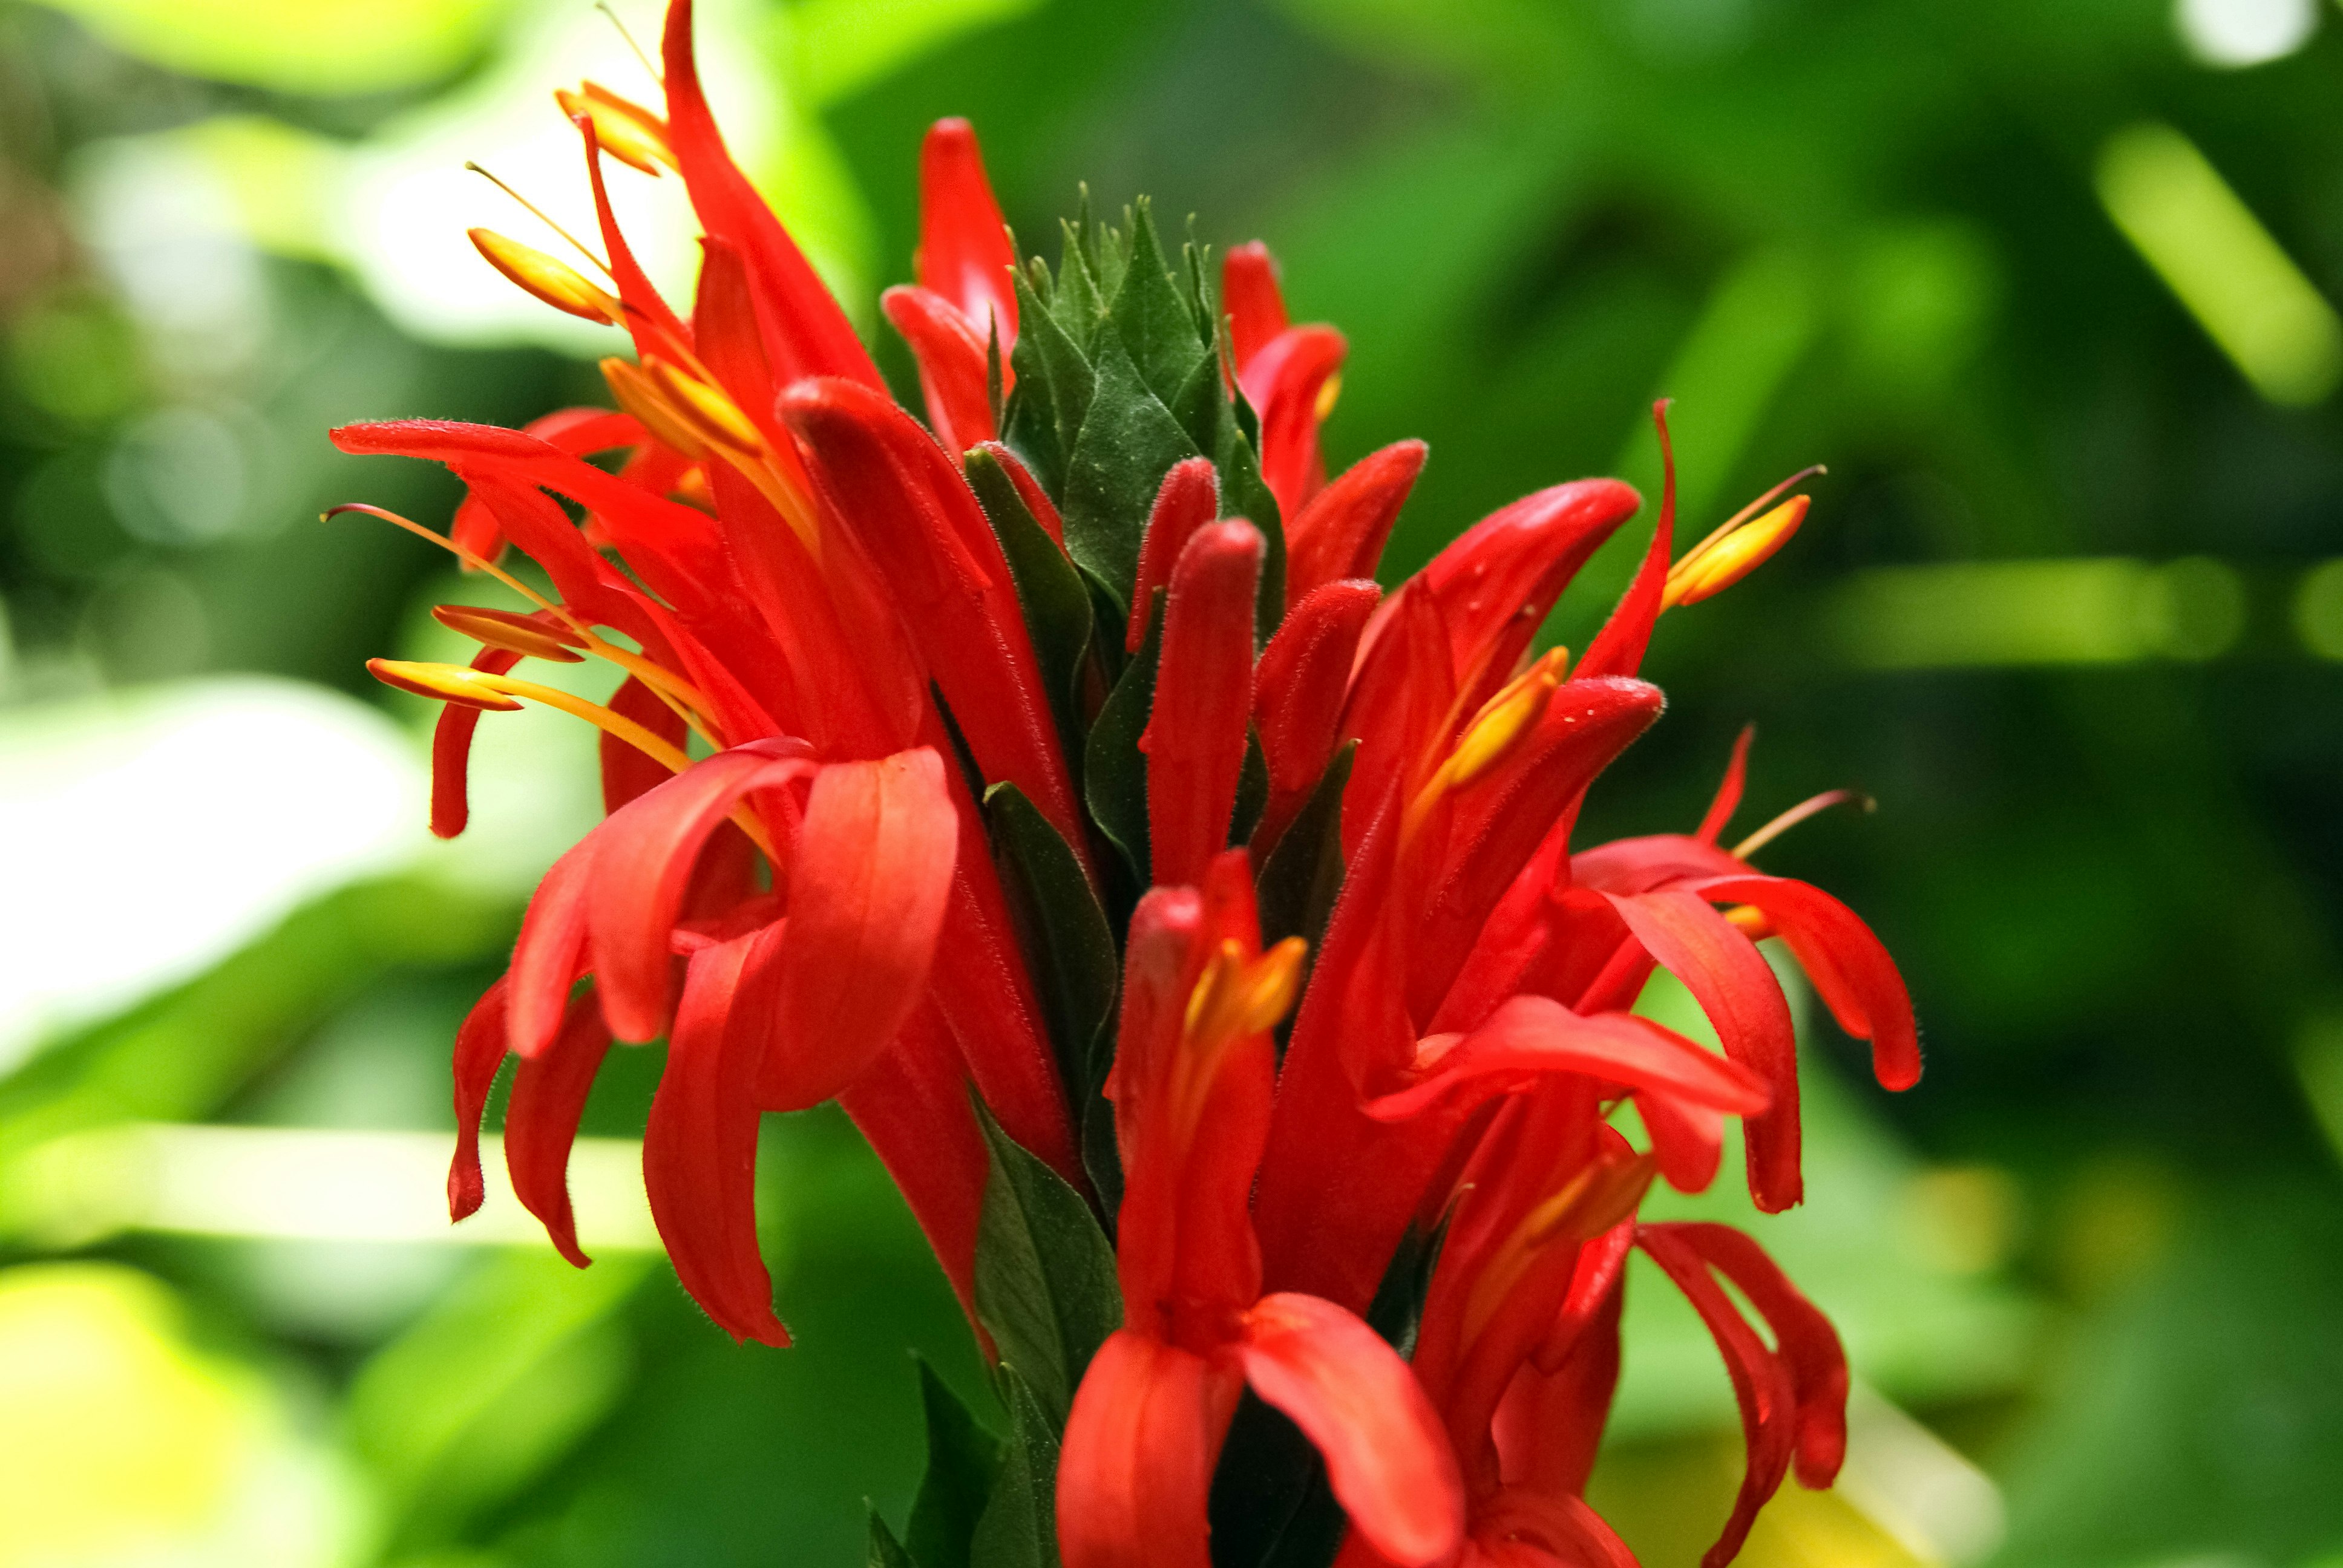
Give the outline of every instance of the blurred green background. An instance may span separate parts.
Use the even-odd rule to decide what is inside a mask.
[[[2343,13],[2309,0],[708,0],[701,48],[736,144],[866,326],[877,288],[909,274],[919,132],[943,113],[975,119],[1013,226],[1037,243],[1084,179],[1110,203],[1143,190],[1212,243],[1269,239],[1298,317],[1341,324],[1353,353],[1328,440],[1337,463],[1413,434],[1434,454],[1386,562],[1400,574],[1489,508],[1554,479],[1612,470],[1655,488],[1645,404],[1672,394],[1692,531],[1797,466],[1828,463],[1805,533],[1748,585],[1669,621],[1651,663],[1674,707],[1596,796],[1591,836],[1687,826],[1744,721],[1759,725],[1749,820],[1839,784],[1880,806],[1804,827],[1764,859],[1842,892],[1888,938],[1917,995],[1930,1065],[1916,1092],[1885,1097],[1825,1020],[1811,1036],[1810,1206],[1754,1227],[1843,1325],[1859,1378],[1849,1471],[1835,1494],[1785,1498],[1751,1543],[1753,1563],[2332,1568],[2343,1560]],[[534,876],[596,811],[589,738],[535,712],[484,725],[472,834],[447,847],[423,834],[422,711],[368,685],[362,658],[434,647],[425,606],[466,592],[422,545],[321,506],[360,498],[443,520],[454,491],[436,471],[334,455],[328,424],[417,413],[510,423],[598,393],[595,334],[513,295],[463,244],[467,223],[541,232],[459,165],[478,157],[559,215],[581,210],[574,145],[548,95],[584,73],[649,95],[616,30],[582,0],[0,0],[0,1566],[203,1563],[251,1568],[697,1568],[858,1562],[866,1496],[900,1523],[920,1460],[914,1347],[973,1399],[981,1378],[941,1280],[880,1171],[833,1116],[771,1122],[761,1180],[789,1352],[737,1349],[694,1312],[650,1247],[632,1148],[657,1060],[621,1051],[593,1101],[576,1178],[593,1270],[568,1271],[500,1199],[452,1235],[439,1215],[449,1031],[500,960]],[[1694,1562],[1735,1483],[1730,1393],[1690,1315],[1645,1279],[1632,1292],[1628,1382],[1594,1494],[1655,1568]],[[672,182],[620,177],[638,236],[670,277],[690,255]],[[1576,646],[1641,545],[1600,558],[1554,630]]]

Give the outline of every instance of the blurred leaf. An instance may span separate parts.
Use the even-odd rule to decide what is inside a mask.
[[[927,1439],[927,1466],[907,1524],[908,1548],[920,1568],[969,1568],[971,1539],[983,1513],[1001,1464],[1000,1444],[978,1424],[973,1415],[922,1358],[919,1363]]]
[[[1084,1370],[1100,1344],[1121,1323],[1122,1311],[1113,1251],[1086,1201],[1055,1172],[1009,1138],[980,1101],[977,1107],[990,1154],[990,1168],[982,1202],[976,1254],[974,1291],[977,1315],[994,1340],[1003,1369],[1021,1398],[1034,1402],[1053,1431],[1062,1424]],[[1012,1402],[1013,1445],[1024,1442],[1021,1413]]]
[[[1057,1054],[1060,1073],[1071,1102],[1081,1104],[1095,1087],[1091,1052],[1112,1010],[1120,979],[1118,955],[1112,931],[1081,861],[1054,828],[1012,783],[992,785],[983,795],[986,816],[1013,896],[1019,895],[1031,922],[1031,940],[1024,946]]]
[[[43,0],[75,18],[112,45],[136,57],[191,75],[298,94],[377,92],[415,85],[448,75],[476,55],[513,5],[513,0],[370,0],[361,5],[315,5],[295,0]]]
[[[786,9],[787,41],[798,81],[812,104],[828,104],[847,96],[923,55],[944,50],[965,34],[1021,16],[1039,7],[1043,0],[802,0]]]
[[[1057,1568],[1059,1559],[1055,1501],[1060,1422],[1051,1420],[1032,1388],[1013,1365],[1004,1362],[999,1372],[1011,1414],[1011,1429],[995,1490],[975,1533],[970,1557],[972,1568]]]
[[[922,1568],[898,1540],[875,1508],[870,1511],[868,1553],[865,1568]]]

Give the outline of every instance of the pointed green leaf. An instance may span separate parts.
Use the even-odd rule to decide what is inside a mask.
[[[1101,709],[1085,744],[1083,777],[1086,804],[1101,832],[1121,852],[1140,888],[1150,885],[1150,865],[1145,758],[1137,746],[1151,717],[1166,594],[1159,588],[1149,608],[1150,626],[1145,643],[1129,664]]]
[[[1049,1167],[1009,1138],[980,1101],[976,1106],[990,1153],[990,1171],[980,1209],[973,1293],[977,1315],[993,1340],[1002,1365],[1020,1375],[1051,1422],[1061,1425],[1082,1373],[1099,1345],[1121,1323],[1122,1311],[1113,1251],[1086,1201]]]
[[[1256,610],[1256,646],[1264,646],[1282,621],[1285,608],[1286,549],[1280,510],[1274,496],[1262,477],[1255,447],[1233,417],[1222,423],[1220,442],[1214,454],[1222,485],[1223,516],[1245,518],[1255,525],[1265,540]]]
[[[1078,757],[1081,728],[1076,705],[1084,666],[1089,657],[1094,620],[1090,593],[1070,559],[1030,512],[1007,472],[991,454],[979,448],[969,451],[963,463],[966,475],[1001,545],[1067,755]]]
[[[869,1519],[869,1532],[865,1568],[920,1568],[912,1556],[897,1539],[875,1508],[866,1504]]]
[[[1119,604],[1128,605],[1148,515],[1165,475],[1175,463],[1200,451],[1161,400],[1146,387],[1116,330],[1104,327],[1097,338],[1094,388],[1067,461],[1065,485],[1061,496],[1069,554],[1111,588]]]
[[[920,1568],[969,1568],[971,1537],[990,1497],[1000,1464],[1000,1444],[980,1423],[959,1398],[922,1358],[919,1364],[927,1442],[927,1466],[911,1510],[906,1532],[910,1553]]]
[[[988,823],[1011,894],[1031,924],[1032,941],[1027,953],[1071,1104],[1080,1105],[1091,1087],[1091,1045],[1113,1008],[1118,980],[1117,955],[1112,930],[1081,861],[1058,830],[1012,783],[994,785],[983,797]]]
[[[1018,293],[1021,330],[1010,358],[1017,379],[1008,399],[1002,429],[1008,444],[1026,460],[1047,491],[1062,494],[1069,461],[1093,396],[1096,377],[1080,347],[1067,337],[1037,293],[1031,276],[1021,270],[1014,275]],[[1046,279],[1046,268],[1034,269]]]
[[[1188,384],[1199,363],[1207,357],[1194,318],[1164,255],[1148,202],[1142,197],[1135,206],[1131,224],[1130,261],[1112,299],[1110,317],[1145,387],[1168,404],[1177,391]]]
[[[1057,292],[1051,313],[1068,337],[1086,354],[1091,352],[1101,324],[1108,317],[1107,300],[1099,288],[1091,264],[1073,226],[1068,225],[1057,280]]]
[[[1055,1498],[1060,1425],[1051,1422],[1036,1392],[1013,1366],[1004,1363],[999,1376],[1011,1417],[1011,1432],[993,1493],[974,1534],[970,1568],[1059,1568]]]

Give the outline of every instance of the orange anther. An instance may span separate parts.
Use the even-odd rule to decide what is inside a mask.
[[[493,711],[518,711],[523,705],[515,699],[485,684],[475,671],[455,665],[377,658],[367,660],[367,671],[383,683],[422,697]]]
[[[519,288],[561,311],[602,324],[620,325],[625,315],[621,302],[572,268],[540,251],[487,228],[476,226],[467,232],[479,253]]]
[[[431,613],[439,623],[488,647],[556,662],[581,662],[583,655],[576,650],[588,645],[568,628],[549,624],[528,615],[483,607],[450,604],[435,606]]]

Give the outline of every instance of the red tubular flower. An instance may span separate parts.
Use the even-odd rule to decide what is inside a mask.
[[[602,362],[616,410],[565,409],[518,431],[418,419],[337,430],[342,449],[437,460],[465,487],[449,538],[365,507],[447,547],[529,608],[439,607],[440,623],[479,644],[468,664],[372,661],[383,681],[445,704],[433,737],[433,830],[464,831],[470,748],[483,716],[539,702],[598,727],[606,819],[554,864],[528,905],[511,961],[457,1034],[451,1215],[481,1204],[480,1121],[505,1058],[518,1057],[504,1138],[511,1185],[567,1258],[585,1264],[565,1178],[583,1106],[613,1041],[668,1040],[642,1147],[650,1207],[683,1285],[735,1337],[786,1344],[757,1239],[755,1161],[762,1115],[838,1099],[897,1182],[1013,1392],[1021,1475],[1054,1478],[1057,1536],[1067,1568],[1209,1568],[1218,1462],[1248,1388],[1308,1441],[1349,1523],[1344,1568],[1538,1568],[1633,1562],[1583,1496],[1617,1380],[1624,1258],[1640,1243],[1702,1314],[1732,1373],[1750,1454],[1746,1479],[1708,1568],[1721,1568],[1785,1474],[1825,1485],[1843,1451],[1846,1365],[1827,1322],[1739,1232],[1634,1221],[1651,1181],[1698,1191],[1717,1177],[1727,1117],[1740,1117],[1757,1207],[1785,1209],[1803,1193],[1793,1015],[1759,942],[1778,937],[1891,1089],[1920,1073],[1909,995],[1878,938],[1836,899],[1751,865],[1773,836],[1845,796],[1815,796],[1727,849],[1719,841],[1746,788],[1747,736],[1695,832],[1574,845],[1585,793],[1664,706],[1637,671],[1660,617],[1728,588],[1795,536],[1806,505],[1781,486],[1678,557],[1672,466],[1643,564],[1583,658],[1534,647],[1548,612],[1640,498],[1611,479],[1554,485],[1493,512],[1386,596],[1371,576],[1427,453],[1401,441],[1327,483],[1319,442],[1344,348],[1331,327],[1292,325],[1266,250],[1232,251],[1212,301],[1201,256],[1168,262],[1142,205],[1126,235],[1081,219],[1058,269],[1017,262],[968,126],[941,121],[923,146],[918,279],[884,300],[920,365],[927,427],[891,402],[847,318],[725,151],[692,69],[689,0],[673,0],[665,30],[665,115],[591,84],[559,99],[580,137],[607,262],[601,280],[483,229],[480,254],[538,299],[626,333],[635,355]],[[634,171],[679,170],[705,232],[690,308],[662,300],[616,224],[603,153]],[[1408,1239],[1441,1239],[1406,1358],[1363,1321]],[[1714,1051],[1633,1011],[1656,969],[1681,979],[1717,1034]],[[607,702],[530,679],[528,660],[612,667]],[[546,594],[498,564],[509,546],[543,568]],[[1035,1302],[1071,1312],[1050,1335],[1016,1317]]]
[[[1426,1568],[1453,1554],[1463,1519],[1458,1478],[1429,1404],[1398,1353],[1347,1311],[1291,1292],[1263,1296],[1247,1199],[1270,1123],[1275,1063],[1269,1031],[1292,1000],[1302,951],[1297,940],[1262,952],[1248,858],[1233,849],[1212,859],[1201,889],[1157,887],[1132,915],[1117,1059],[1109,1086],[1126,1180],[1117,1256],[1127,1321],[1093,1359],[1068,1419],[1059,1477],[1060,1544],[1067,1568],[1208,1568],[1206,1495],[1220,1446],[1244,1384],[1292,1419],[1324,1457],[1333,1490],[1360,1536],[1402,1568]]]

